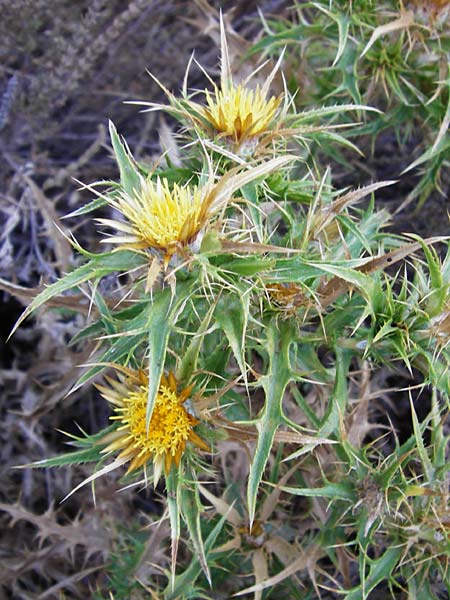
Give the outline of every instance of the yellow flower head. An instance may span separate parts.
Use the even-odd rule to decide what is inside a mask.
[[[216,88],[213,96],[206,90],[206,100],[208,106],[203,108],[203,116],[221,136],[229,137],[239,145],[248,139],[267,132],[281,103],[281,99],[273,96],[267,101],[266,95],[258,85],[255,89],[250,89],[240,84],[236,86],[229,82],[220,89]]]
[[[107,378],[110,387],[98,385],[97,387],[104,398],[114,406],[114,413],[110,419],[119,423],[115,432],[108,434],[101,442],[109,442],[103,453],[120,450],[117,460],[123,459],[130,463],[127,472],[131,472],[146,464],[149,460],[153,460],[156,484],[163,466],[167,475],[174,462],[177,467],[186,447],[187,442],[191,442],[203,450],[208,451],[209,447],[194,431],[194,427],[200,422],[182,406],[189,396],[192,388],[186,388],[178,394],[176,380],[171,372],[168,377],[162,377],[151,420],[148,429],[146,423],[146,411],[148,391],[148,378],[142,370],[137,371],[121,368],[125,375],[120,375],[118,380]]]
[[[115,197],[105,197],[107,202],[125,216],[128,222],[101,218],[96,220],[100,223],[117,230],[119,234],[108,237],[105,241],[121,244],[125,248],[137,250],[155,249],[164,252],[166,266],[172,255],[183,250],[196,239],[199,234],[205,230],[208,223],[225,208],[235,191],[254,180],[282,167],[292,161],[293,156],[281,156],[251,168],[244,169],[240,166],[229,170],[216,181],[212,166],[208,161],[208,178],[203,186],[192,186],[188,184],[181,186],[175,183],[171,186],[166,178],[157,177],[156,180],[140,178],[140,190],[135,190],[132,194],[124,192]]]
[[[106,241],[123,244],[131,248],[142,249],[152,248],[161,250],[169,257],[182,247],[193,241],[202,227],[208,215],[208,204],[209,187],[188,186],[180,186],[175,183],[171,188],[167,179],[158,177],[155,181],[149,178],[141,180],[141,189],[132,195],[124,193],[117,198],[108,200],[110,204],[124,215],[129,223],[105,219],[98,219],[100,223],[113,227],[122,234],[110,237]]]

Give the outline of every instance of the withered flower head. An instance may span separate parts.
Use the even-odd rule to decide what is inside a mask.
[[[294,283],[269,283],[266,287],[270,300],[281,310],[286,313],[286,316],[294,315],[299,307],[307,305],[307,300],[301,287]]]

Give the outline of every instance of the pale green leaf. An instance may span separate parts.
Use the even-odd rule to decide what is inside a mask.
[[[243,294],[238,297],[227,295],[223,296],[219,299],[215,313],[215,319],[226,335],[245,381],[247,380],[247,373],[244,350],[245,336],[247,326],[249,311],[249,294]]]
[[[292,377],[289,358],[289,350],[292,340],[292,333],[287,323],[280,324],[279,329],[273,321],[267,328],[266,350],[268,354],[270,363],[267,374],[260,379],[265,393],[265,404],[261,415],[256,422],[258,433],[258,439],[248,478],[247,498],[250,524],[254,521],[258,490],[272,447],[277,429],[283,421],[282,401],[285,389]]]
[[[153,302],[149,308],[148,321],[148,376],[149,380],[148,395],[146,417],[147,427],[149,427],[165,364],[165,359],[170,332],[175,321],[178,311],[191,292],[196,280],[193,278],[186,281],[177,283],[174,296],[171,288],[167,288],[155,294]]]
[[[203,508],[199,496],[199,491],[197,486],[194,481],[193,487],[188,487],[184,485],[180,487],[180,500],[184,522],[186,523],[192,543],[194,547],[195,553],[202,569],[210,585],[211,585],[211,577],[206,558],[205,549],[201,531],[200,520],[200,515]]]
[[[121,185],[126,193],[131,195],[141,189],[141,182],[137,166],[129,150],[123,142],[120,139],[114,124],[110,120],[109,125],[109,129],[111,141],[119,168]]]
[[[76,288],[83,283],[90,280],[98,280],[112,272],[125,272],[134,269],[145,262],[145,258],[131,251],[120,251],[116,252],[96,255],[86,263],[80,266],[73,271],[54,283],[50,285],[38,294],[22,314],[16,323],[10,335],[12,335],[22,322],[35,311],[49,300],[54,297],[59,295],[66,291]]]

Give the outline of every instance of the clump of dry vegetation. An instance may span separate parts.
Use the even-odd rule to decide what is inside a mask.
[[[250,3],[222,3],[223,15],[205,1],[160,4],[141,0],[48,3],[17,0],[4,8],[0,49],[2,57],[0,114],[3,231],[0,236],[0,286],[5,302],[3,340],[2,403],[1,590],[13,598],[228,598],[232,596],[261,599],[283,594],[289,598],[442,598],[450,592],[448,495],[450,254],[447,240],[433,229],[423,237],[395,233],[383,197],[387,190],[402,190],[397,203],[416,230],[428,207],[439,207],[438,221],[445,220],[440,198],[447,191],[448,66],[442,63],[449,34],[440,22],[448,3],[431,2],[419,9],[396,1],[308,2],[289,7],[283,1],[262,3],[260,15]],[[358,144],[395,133],[399,149],[407,148],[409,121],[403,115],[413,110],[419,131],[413,163],[400,152],[397,172],[362,181]],[[410,67],[432,47],[440,62],[435,74],[431,60],[417,82]],[[426,166],[433,172],[399,187],[393,179]],[[380,175],[376,157],[366,167]],[[75,191],[72,178],[85,182]]]

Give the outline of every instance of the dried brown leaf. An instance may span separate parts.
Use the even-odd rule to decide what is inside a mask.
[[[262,584],[266,580],[268,576],[268,568],[267,559],[263,548],[259,548],[253,552],[252,557],[253,573],[254,571],[256,585]],[[262,589],[255,589],[254,600],[261,600],[262,596]]]
[[[361,57],[365,55],[376,41],[381,37],[387,34],[407,28],[414,24],[414,15],[413,11],[405,11],[399,18],[384,25],[377,27],[373,32],[369,41],[363,51]]]
[[[399,248],[383,255],[369,259],[359,266],[355,270],[365,274],[369,274],[389,267],[410,255],[420,249],[423,246],[418,242],[406,244]],[[352,284],[338,277],[334,277],[330,280],[320,285],[317,292],[321,296],[320,305],[322,309],[326,308],[340,296],[351,288]],[[444,238],[436,237],[424,239],[423,243],[430,245],[442,241]]]
[[[87,315],[89,312],[89,301],[83,294],[73,295],[74,296],[53,298],[46,302],[46,307],[57,308],[65,308],[72,309]],[[6,292],[17,299],[26,306],[42,291],[42,288],[28,288],[12,283],[0,278],[0,289]]]
[[[30,177],[24,174],[24,178],[33,194],[39,209],[42,215],[47,228],[47,236],[54,242],[54,251],[56,256],[58,267],[62,272],[67,272],[70,268],[73,254],[71,245],[68,241],[69,237],[69,232],[62,224],[56,211],[53,202],[47,198],[43,192]]]
[[[227,521],[233,525],[233,526],[238,527],[242,524],[242,518],[236,509],[235,509],[224,500],[212,494],[204,485],[198,484],[198,488],[203,495],[213,506],[219,515],[224,516],[226,515]]]
[[[381,188],[395,184],[397,181],[392,180],[388,181],[377,182],[349,192],[338,198],[333,202],[325,207],[316,215],[312,229],[315,237],[332,222],[334,218],[342,212],[345,208],[358,202],[370,194]]]
[[[325,553],[322,549],[312,543],[305,551],[301,553],[295,561],[276,575],[265,580],[264,582],[256,584],[238,592],[233,596],[240,596],[260,590],[267,589],[268,587],[272,587],[298,572],[307,569],[310,575],[316,562]]]
[[[99,552],[105,555],[109,552],[109,543],[107,533],[101,527],[96,531],[93,527],[92,519],[87,524],[78,519],[67,525],[60,525],[57,521],[56,512],[52,506],[44,513],[40,515],[35,514],[25,508],[18,503],[12,504],[0,503],[0,510],[8,513],[11,518],[11,525],[21,520],[27,521],[37,527],[39,531],[38,536],[41,542],[48,538],[57,538],[64,541],[72,551],[78,546],[82,546],[86,550],[87,556]]]
[[[292,564],[299,559],[300,555],[299,549],[297,547],[280,536],[277,535],[269,538],[266,542],[265,545],[266,550],[276,555],[280,562],[285,566]]]

